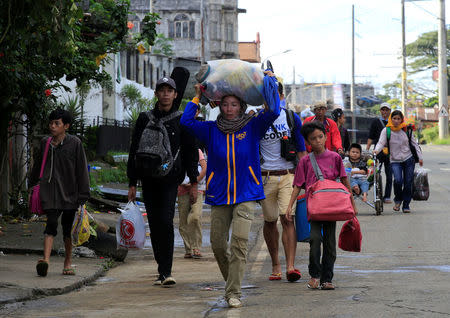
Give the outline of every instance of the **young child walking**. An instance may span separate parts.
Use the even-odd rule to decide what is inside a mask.
[[[311,221],[309,267],[309,273],[311,277],[307,285],[310,289],[334,290],[334,286],[332,282],[333,276],[334,265],[336,257],[336,221]],[[326,136],[326,131],[322,123],[318,122],[310,122],[302,125],[301,132],[304,138],[311,147],[313,153],[325,179],[335,180],[339,178],[342,183],[350,190],[350,186],[341,157],[335,152],[330,151],[325,148]],[[300,161],[296,169],[293,185],[294,187],[288,207],[285,215],[290,219],[292,218],[292,207],[297,198],[301,188],[304,188],[308,194],[309,187],[317,181],[309,156],[304,156]],[[321,261],[321,243],[323,240],[323,255]],[[351,198],[355,213],[357,212],[353,198]],[[330,204],[339,204],[336,202],[330,202]],[[321,232],[321,231],[323,231],[323,238]]]
[[[49,114],[49,129],[52,137],[45,137],[41,140],[40,149],[36,155],[30,178],[30,189],[40,182],[40,197],[43,210],[47,217],[47,221],[44,233],[44,256],[36,265],[37,275],[46,276],[48,271],[50,256],[52,250],[54,238],[57,234],[58,220],[62,214],[61,221],[65,251],[65,260],[62,275],[75,275],[71,261],[72,250],[71,229],[77,208],[86,202],[90,196],[89,177],[87,169],[87,162],[81,141],[76,137],[66,133],[70,126],[72,119],[70,112],[58,108]],[[52,138],[45,164],[42,178],[38,178],[48,138]]]
[[[354,143],[350,146],[349,153],[349,160],[352,166],[352,169],[350,181],[350,185],[353,191],[356,195],[360,195],[362,193],[363,197],[362,200],[366,203],[369,189],[369,183],[367,179],[367,171],[368,173],[367,165],[367,161],[361,158],[362,148],[360,144]]]

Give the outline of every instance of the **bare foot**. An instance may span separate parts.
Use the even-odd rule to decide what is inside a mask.
[[[364,193],[363,196],[362,200],[363,202],[367,202],[367,193]]]
[[[356,195],[359,195],[360,194],[360,190],[358,186],[354,186],[352,189]]]

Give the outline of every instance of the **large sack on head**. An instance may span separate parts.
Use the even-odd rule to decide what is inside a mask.
[[[196,75],[197,81],[203,85],[205,89],[203,95],[211,101],[220,101],[223,96],[234,95],[240,98],[248,104],[256,106],[264,104],[264,98],[262,93],[263,87],[263,81],[264,75],[261,69],[255,64],[235,59],[226,59],[224,60],[217,60],[209,61],[205,64],[201,66],[200,70]]]

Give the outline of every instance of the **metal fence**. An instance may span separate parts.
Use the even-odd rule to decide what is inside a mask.
[[[131,138],[131,129],[132,123],[128,120],[119,120],[97,116],[84,119],[83,123],[74,123],[70,129],[70,133],[78,136],[86,145],[90,150],[95,151],[96,155],[100,156],[104,156],[110,151],[128,152]]]

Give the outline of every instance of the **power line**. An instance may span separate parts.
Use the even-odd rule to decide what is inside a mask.
[[[415,2],[411,1],[406,1],[411,3],[415,6],[421,10],[425,12],[438,19],[441,19],[438,16],[422,7],[416,4]]]

